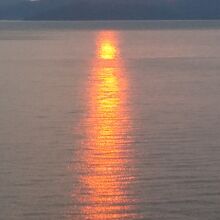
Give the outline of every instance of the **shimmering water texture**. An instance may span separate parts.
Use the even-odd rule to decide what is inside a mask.
[[[81,150],[81,163],[80,188],[79,195],[73,194],[73,199],[78,198],[81,205],[80,216],[84,219],[135,219],[139,216],[137,212],[137,199],[132,189],[132,184],[135,180],[134,171],[134,163],[131,132],[131,118],[128,103],[128,94],[129,85],[122,57],[120,53],[119,38],[117,33],[108,31],[104,31],[97,34],[96,41],[96,56],[93,60],[87,88],[87,108],[88,112],[85,115],[82,127],[85,129],[85,140],[82,141]]]
[[[220,21],[143,21],[57,22],[2,22],[0,27],[0,220],[188,220],[220,220],[220,95]]]

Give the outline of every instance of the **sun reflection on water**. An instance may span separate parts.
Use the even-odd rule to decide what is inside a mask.
[[[131,122],[127,103],[128,101],[128,83],[123,65],[123,61],[120,55],[118,41],[118,35],[114,32],[101,32],[97,37],[97,48],[96,57],[93,62],[89,81],[87,98],[88,97],[87,115],[84,123],[85,133],[85,139],[83,143],[82,169],[80,178],[81,190],[79,197],[81,208],[80,207],[82,219],[100,220],[109,219],[135,219],[134,203],[135,199],[129,190],[134,179],[132,168],[132,157],[131,144],[132,140],[130,133]]]
[[[113,44],[112,46],[112,42],[107,40],[108,41],[102,42],[102,44],[100,48],[100,58],[105,59],[114,59],[116,58],[116,54],[117,50]]]

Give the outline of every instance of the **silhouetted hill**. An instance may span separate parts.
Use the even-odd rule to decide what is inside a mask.
[[[13,19],[36,20],[105,20],[150,19],[220,19],[220,0],[42,0],[33,2],[27,1],[14,5],[0,8],[0,19]]]

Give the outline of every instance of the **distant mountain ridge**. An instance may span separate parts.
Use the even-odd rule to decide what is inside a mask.
[[[7,6],[0,7],[0,19],[39,20],[134,20],[157,19],[165,20],[174,19],[220,19],[220,0],[41,0],[39,1],[25,1]]]

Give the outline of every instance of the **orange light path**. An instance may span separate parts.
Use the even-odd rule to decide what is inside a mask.
[[[130,126],[130,118],[127,106],[127,89],[128,91],[127,79],[124,73],[123,63],[120,54],[117,35],[113,32],[101,32],[97,38],[97,49],[96,58],[93,63],[88,88],[88,115],[85,122],[86,135],[86,139],[84,143],[84,148],[83,159],[85,163],[85,171],[81,178],[81,182],[84,187],[84,193],[81,194],[80,201],[83,205],[81,207],[81,212],[85,219],[97,220],[114,219],[132,219],[132,198],[127,188],[133,179],[131,168],[131,151],[129,146],[132,140],[129,134]]]

